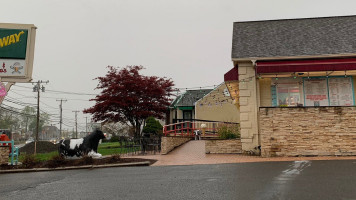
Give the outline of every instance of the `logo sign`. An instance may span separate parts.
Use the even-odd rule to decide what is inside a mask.
[[[3,59],[0,59],[0,76],[3,77],[18,77],[25,76],[25,60],[4,59]]]
[[[19,59],[25,59],[26,57],[26,50],[27,46],[28,32],[27,30],[17,29],[4,29],[0,28],[0,52],[1,58],[7,58],[14,59],[12,58]]]
[[[6,89],[4,84],[0,82],[0,97],[2,97],[6,96],[7,92],[6,94]]]
[[[28,82],[32,80],[33,63],[34,53],[34,45],[35,41],[36,27],[31,24],[12,24],[0,23],[0,81],[5,82]]]

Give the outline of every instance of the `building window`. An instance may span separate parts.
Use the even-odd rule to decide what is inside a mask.
[[[355,105],[354,100],[353,84],[352,77],[330,77],[332,78],[328,78],[328,82],[329,100],[329,105],[332,106],[348,106]]]
[[[326,77],[323,77],[319,78],[307,78],[303,80],[304,92],[305,106],[329,106],[329,102],[327,84],[327,79]]]
[[[191,120],[192,118],[192,111],[190,110],[184,110],[183,113],[183,119],[186,120]]]
[[[272,95],[272,105],[275,106],[296,106],[301,105],[303,104],[303,100],[301,97],[303,93],[302,92],[301,79],[299,78],[281,78],[272,82],[272,91],[271,89]]]
[[[353,85],[353,81],[352,77],[338,76],[340,77],[332,77],[290,78],[281,78],[272,81],[271,91],[272,101],[272,106],[332,106],[350,106],[355,105],[354,90]]]

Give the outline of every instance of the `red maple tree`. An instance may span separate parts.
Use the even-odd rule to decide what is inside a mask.
[[[136,137],[140,135],[141,126],[147,117],[152,116],[161,119],[163,119],[171,100],[170,98],[174,85],[171,79],[162,78],[154,76],[144,76],[138,72],[144,68],[141,66],[128,66],[122,69],[111,66],[108,66],[108,71],[105,76],[96,78],[99,82],[97,88],[102,90],[101,93],[91,100],[97,103],[92,107],[84,110],[84,113],[91,113],[94,121],[111,122],[117,122],[128,123],[135,128],[135,135]]]

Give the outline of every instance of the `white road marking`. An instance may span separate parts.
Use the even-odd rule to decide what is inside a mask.
[[[292,182],[297,176],[301,174],[302,171],[311,166],[311,162],[309,161],[294,161],[289,167],[289,168],[281,172],[281,174],[274,178],[270,185],[264,190],[264,194],[262,194],[263,198],[255,198],[258,199],[285,199],[284,196],[288,191],[288,183]]]

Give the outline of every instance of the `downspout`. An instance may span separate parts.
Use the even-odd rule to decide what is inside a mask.
[[[197,106],[197,102],[200,101],[199,99],[198,101],[194,102],[194,115],[193,119],[196,119],[196,117],[197,111],[196,113]]]

